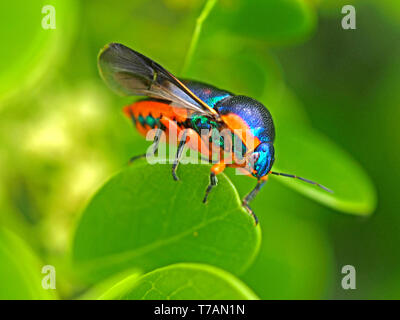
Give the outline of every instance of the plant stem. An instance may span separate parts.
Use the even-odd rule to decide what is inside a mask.
[[[207,0],[207,1],[203,9],[197,19],[194,31],[192,37],[188,52],[187,53],[184,64],[182,72],[182,74],[185,74],[188,69],[190,65],[195,51],[197,46],[202,27],[203,24],[206,19],[218,0]]]

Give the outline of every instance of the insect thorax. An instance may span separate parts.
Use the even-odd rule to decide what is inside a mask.
[[[237,158],[242,158],[245,154],[247,150],[245,146],[241,140],[234,132],[203,115],[193,115],[191,118],[191,124],[193,129],[202,137],[203,141],[208,141],[210,148],[213,144],[217,147],[216,152],[218,149],[230,153],[235,153]]]

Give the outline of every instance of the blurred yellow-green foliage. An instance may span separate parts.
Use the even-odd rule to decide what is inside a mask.
[[[204,24],[189,68],[183,72],[183,65],[197,19],[205,3],[201,0],[103,0],[99,1],[57,0],[17,0],[0,4],[2,49],[0,53],[0,225],[0,275],[5,280],[21,262],[28,271],[9,284],[15,290],[0,294],[0,298],[51,298],[52,293],[37,293],[23,284],[36,277],[41,281],[40,265],[55,265],[57,272],[57,298],[74,298],[88,289],[88,283],[80,280],[70,260],[71,245],[79,216],[92,196],[110,176],[126,166],[127,159],[146,150],[148,144],[122,115],[121,107],[132,102],[132,98],[118,97],[106,87],[98,75],[96,54],[108,42],[120,42],[150,57],[178,75],[196,79],[236,93],[251,96],[267,104],[276,120],[277,141],[285,151],[298,139],[290,154],[282,151],[279,166],[285,170],[314,170],[316,178],[331,179],[358,199],[348,199],[337,190],[339,200],[332,201],[290,182],[291,189],[272,180],[254,202],[254,208],[261,220],[262,245],[254,264],[237,276],[261,298],[344,299],[400,298],[400,223],[398,190],[400,153],[398,122],[400,107],[400,4],[396,1],[353,0],[357,15],[357,30],[343,30],[341,9],[348,1],[324,0],[273,0],[263,1],[219,0]],[[349,264],[355,266],[357,273],[357,290],[343,290],[341,268]],[[42,29],[42,6],[51,4],[56,9],[56,29]],[[231,176],[242,196],[255,182]],[[9,250],[14,246],[21,249],[11,265]],[[300,146],[315,153],[294,158]],[[318,136],[302,130],[306,126],[319,132]],[[342,168],[340,164],[350,159],[347,155],[351,155],[350,165]],[[362,215],[338,214],[335,209]],[[325,157],[329,165],[314,162]],[[229,293],[231,284],[219,284]],[[359,181],[358,190],[353,190],[353,180]],[[303,147],[301,139],[309,143]]]

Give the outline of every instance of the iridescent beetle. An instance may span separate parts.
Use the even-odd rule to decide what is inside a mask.
[[[204,142],[210,142],[219,146],[226,151],[224,139],[214,139],[212,133],[230,129],[233,137],[242,140],[240,150],[235,150],[236,143],[230,143],[229,148],[233,155],[228,163],[221,158],[214,164],[210,151],[207,156],[212,164],[209,185],[202,202],[206,203],[209,193],[217,183],[216,175],[224,171],[226,167],[239,168],[257,179],[257,185],[243,200],[242,204],[253,216],[257,225],[258,219],[248,204],[257,194],[266,181],[269,174],[279,175],[298,179],[316,185],[329,192],[333,192],[318,183],[293,175],[271,171],[275,159],[274,145],[275,131],[273,121],[270,113],[265,106],[256,100],[246,96],[233,94],[203,83],[186,80],[180,80],[154,61],[139,53],[121,44],[112,43],[105,46],[99,54],[98,65],[102,77],[109,87],[122,94],[147,96],[148,98],[134,103],[124,108],[124,113],[135,123],[136,127],[141,134],[146,135],[149,130],[157,129],[153,144],[153,155],[157,150],[162,132],[168,134],[169,130],[175,129],[180,137],[177,141],[177,152],[172,167],[172,175],[174,180],[178,180],[176,172],[184,147],[188,140],[199,141],[197,148]],[[253,142],[250,149],[248,145],[249,135]],[[132,157],[131,161],[146,155]],[[242,132],[238,137],[236,131]]]

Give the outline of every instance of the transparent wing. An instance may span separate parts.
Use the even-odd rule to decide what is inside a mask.
[[[217,116],[217,112],[206,104],[185,86],[182,82],[161,66],[152,60],[137,52],[121,44],[115,43],[110,43],[103,48],[98,57],[98,66],[102,77],[109,87],[121,94],[128,95],[141,95],[170,101],[174,106],[184,108],[213,117]]]

